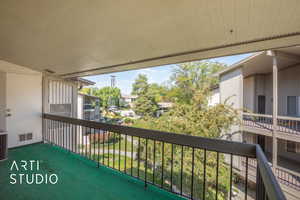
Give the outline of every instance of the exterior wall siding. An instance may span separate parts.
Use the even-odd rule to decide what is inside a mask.
[[[9,148],[43,141],[42,140],[42,120],[41,116],[42,112],[42,74],[38,75],[18,74],[11,73],[7,73],[6,85],[7,85],[6,95],[7,101],[7,108],[11,109],[11,116],[6,118],[7,127],[8,133],[8,146]],[[32,140],[28,140],[21,142],[19,140],[19,134],[25,134],[27,133],[32,133]]]

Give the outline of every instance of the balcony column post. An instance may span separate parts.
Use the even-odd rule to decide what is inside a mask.
[[[277,162],[278,146],[277,136],[278,126],[278,103],[278,64],[276,54],[276,52],[272,51],[268,51],[268,54],[272,56],[273,72],[273,115],[272,113],[273,119],[273,134],[272,141],[273,139],[272,145],[273,143],[272,159],[272,163],[274,170],[277,166]]]

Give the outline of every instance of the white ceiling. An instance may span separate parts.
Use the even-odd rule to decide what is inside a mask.
[[[41,71],[47,69],[66,77],[104,73],[194,60],[288,46],[300,44],[300,0],[294,0],[210,0],[150,0],[72,0],[28,0],[24,1],[16,0],[2,0],[0,8],[0,59],[9,62]]]

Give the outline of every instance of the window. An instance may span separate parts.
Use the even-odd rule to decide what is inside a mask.
[[[298,96],[288,96],[287,99],[287,115],[290,116],[300,116],[300,97]]]
[[[296,153],[300,153],[300,143],[293,142],[289,141],[287,141],[286,144],[286,150],[287,152]]]

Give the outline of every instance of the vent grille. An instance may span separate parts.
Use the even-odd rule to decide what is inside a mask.
[[[33,134],[31,133],[26,133],[24,134],[19,134],[19,141],[22,142],[30,140],[32,140],[33,136]]]

